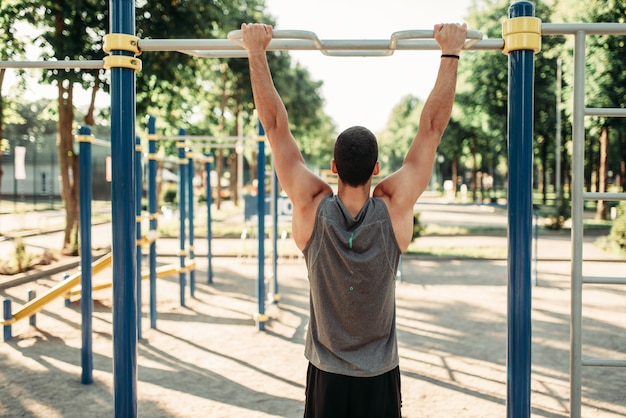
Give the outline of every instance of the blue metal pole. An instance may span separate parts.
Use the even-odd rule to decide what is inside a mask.
[[[136,249],[136,264],[137,298],[137,310],[136,314],[137,328],[137,337],[140,341],[142,338],[142,280],[142,229],[141,225],[143,184],[142,181],[141,140],[139,136],[136,136],[135,141],[135,187],[137,195],[135,203],[136,225],[136,238],[137,242]]]
[[[188,257],[190,266],[189,271],[189,278],[190,296],[195,297],[195,270],[194,261],[195,257],[194,238],[194,194],[193,189],[194,167],[194,161],[193,152],[189,151],[187,154],[188,165],[187,166],[187,186],[188,194],[187,192],[188,211],[187,215],[188,219],[188,229],[189,233],[188,242]]]
[[[115,417],[137,417],[137,348],[135,258],[136,241],[134,233],[135,213],[134,202],[136,198],[134,180],[135,98],[136,90],[134,69],[115,67],[110,71],[111,85],[111,129],[112,183],[112,225],[113,245],[112,249],[113,277],[113,349],[114,403]],[[133,0],[110,0],[110,32],[135,35],[135,9]],[[130,52],[113,50],[110,55],[118,55],[133,56]]]
[[[257,163],[257,178],[258,180],[257,195],[258,231],[258,266],[257,289],[258,312],[257,317],[257,325],[259,330],[264,330],[265,326],[265,322],[264,318],[265,312],[265,280],[264,276],[265,258],[264,243],[265,245],[265,144],[264,131],[262,126],[259,122],[259,133]]]
[[[273,212],[273,232],[272,236],[273,256],[272,264],[273,278],[273,292],[274,296],[273,301],[276,304],[279,293],[278,284],[278,194],[279,185],[276,172],[273,169],[273,185],[272,190]]]
[[[532,192],[533,124],[533,110],[534,52],[530,50],[516,50],[509,53],[508,156],[509,161],[508,188],[508,331],[507,360],[507,417],[530,417],[531,353],[531,270]],[[510,5],[509,17],[534,16],[534,4],[524,1]]]
[[[12,315],[12,298],[6,297],[3,301],[3,319],[5,322],[11,320],[13,316]],[[3,325],[3,341],[7,342],[12,339],[12,325]]]
[[[78,131],[79,153],[79,170],[80,174],[79,189],[80,254],[81,264],[81,334],[82,338],[81,357],[82,370],[81,381],[84,385],[93,383],[93,362],[92,329],[93,302],[92,297],[92,267],[91,226],[92,210],[91,206],[92,198],[92,131],[90,126],[81,126]]]
[[[149,225],[152,240],[149,245],[149,262],[150,314],[150,327],[156,330],[157,317],[156,300],[157,296],[156,291],[156,243],[155,239],[157,232],[157,188],[156,184],[157,166],[156,118],[153,116],[149,116],[148,121],[148,180],[147,184],[148,204],[148,208],[150,216]]]
[[[186,269],[186,251],[185,247],[186,237],[186,196],[185,198],[186,190],[186,171],[187,161],[185,153],[185,140],[181,138],[177,141],[178,155],[178,164],[179,168],[178,179],[179,184],[178,191],[179,227],[179,240],[180,244],[179,249],[179,266],[180,270],[179,274],[180,294],[180,305],[185,306]],[[183,128],[179,128],[179,135],[181,137],[186,135],[186,130]]]
[[[206,155],[207,159],[205,164],[206,180],[206,193],[207,215],[207,234],[208,256],[208,276],[207,283],[212,285],[213,281],[212,256],[212,215],[211,211],[212,201],[211,173],[213,160],[214,159],[213,154],[210,153]]]

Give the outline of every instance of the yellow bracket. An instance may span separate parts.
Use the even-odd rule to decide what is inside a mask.
[[[269,321],[269,316],[264,314],[257,313],[253,315],[253,317],[254,321],[258,323],[267,322]]]
[[[143,149],[142,145],[138,144],[136,144],[135,147],[135,151],[137,152],[141,152]]]
[[[127,68],[135,70],[137,72],[141,71],[142,67],[142,61],[135,57],[126,56],[118,55],[110,55],[103,58],[105,69],[118,68]]]
[[[151,160],[158,160],[159,158],[159,156],[155,153],[149,153],[147,156],[148,159]]]
[[[93,135],[77,135],[75,138],[76,142],[87,142],[92,143],[94,139]]]
[[[127,34],[111,33],[113,34],[108,34],[103,37],[103,50],[108,54],[113,50],[133,52],[135,55],[139,55],[141,52],[139,48],[138,38],[132,35]]]
[[[518,17],[503,21],[502,28],[504,43],[503,53],[507,54],[512,51],[521,50],[532,50],[536,54],[541,51],[541,19],[534,17]]]
[[[259,142],[264,142],[266,138],[266,136],[257,136],[256,141]]]

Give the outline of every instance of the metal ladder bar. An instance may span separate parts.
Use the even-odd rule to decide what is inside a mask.
[[[582,376],[582,367],[626,367],[626,359],[591,359],[582,357],[582,291],[585,284],[626,285],[626,278],[612,277],[583,277],[582,272],[583,250],[583,216],[585,200],[626,200],[626,193],[584,192],[584,143],[585,137],[584,116],[626,117],[626,109],[620,108],[588,108],[584,107],[585,83],[585,71],[586,33],[581,26],[575,33],[574,62],[574,106],[573,129],[572,219],[571,316],[570,342],[571,346],[570,361],[570,416],[574,418],[581,418]],[[594,31],[598,28],[593,27]]]

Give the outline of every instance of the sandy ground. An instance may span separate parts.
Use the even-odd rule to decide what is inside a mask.
[[[180,306],[178,276],[158,280],[158,328],[149,329],[147,284],[143,290],[144,311],[143,338],[138,345],[138,375],[137,392],[138,416],[152,417],[302,417],[306,361],[303,356],[305,330],[308,322],[308,284],[301,260],[282,261],[279,266],[281,303],[267,308],[271,318],[264,331],[258,331],[251,317],[256,311],[255,282],[257,267],[255,259],[215,258],[215,283],[205,285],[206,263],[198,259],[197,282],[194,298],[187,296],[185,308]],[[506,339],[507,273],[506,260],[492,261],[404,258],[402,281],[397,284],[397,312],[404,417],[506,417]],[[93,348],[94,354],[94,384],[81,385],[81,330],[79,301],[66,308],[61,300],[55,301],[38,314],[36,328],[24,320],[13,326],[13,339],[7,343],[0,342],[0,417],[109,417],[114,415],[113,399],[111,290],[94,292]],[[569,417],[569,262],[544,260],[539,266],[538,285],[533,288],[532,417]],[[584,292],[584,356],[589,357],[626,358],[626,291],[615,287],[595,285]],[[583,417],[626,417],[626,369],[583,369]],[[43,292],[61,279],[60,275],[0,291],[2,298],[9,296],[14,300],[14,311],[26,301],[26,288]],[[594,262],[585,264],[586,274],[617,275],[624,272],[624,263]],[[110,270],[97,275],[95,280],[106,280]]]

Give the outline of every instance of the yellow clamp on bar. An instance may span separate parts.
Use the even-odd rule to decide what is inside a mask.
[[[273,297],[274,302],[279,302],[281,299],[281,295],[279,294],[274,294]]]
[[[148,161],[149,160],[158,160],[159,158],[159,156],[155,153],[151,153],[147,154]]]
[[[92,143],[94,139],[94,136],[92,135],[76,135],[75,139],[77,143],[78,142],[87,142]]]
[[[135,70],[137,72],[141,71],[142,67],[142,61],[135,57],[116,55],[106,56],[103,60],[105,69],[118,68],[127,68]]]
[[[257,313],[253,315],[253,317],[254,321],[258,323],[264,322],[268,322],[269,320],[269,316],[264,314]]]
[[[195,157],[195,153],[193,152],[186,152],[186,157],[189,159],[194,159]]]
[[[158,139],[158,135],[154,134],[148,134],[147,137],[148,140],[151,141],[157,141]]]
[[[114,33],[104,35],[103,40],[103,49],[107,54],[114,50],[123,51],[133,52],[135,55],[139,55],[141,52],[139,46],[138,38],[132,35],[126,34]]]
[[[266,136],[264,135],[260,135],[262,136],[257,136],[256,138],[256,142],[264,142],[266,138]]]
[[[136,144],[135,147],[135,151],[137,152],[141,152],[143,149],[142,145],[138,144]]]
[[[507,54],[512,51],[521,50],[532,50],[536,54],[541,51],[541,19],[534,17],[526,16],[509,19],[503,22],[502,29],[504,44],[503,53]]]

